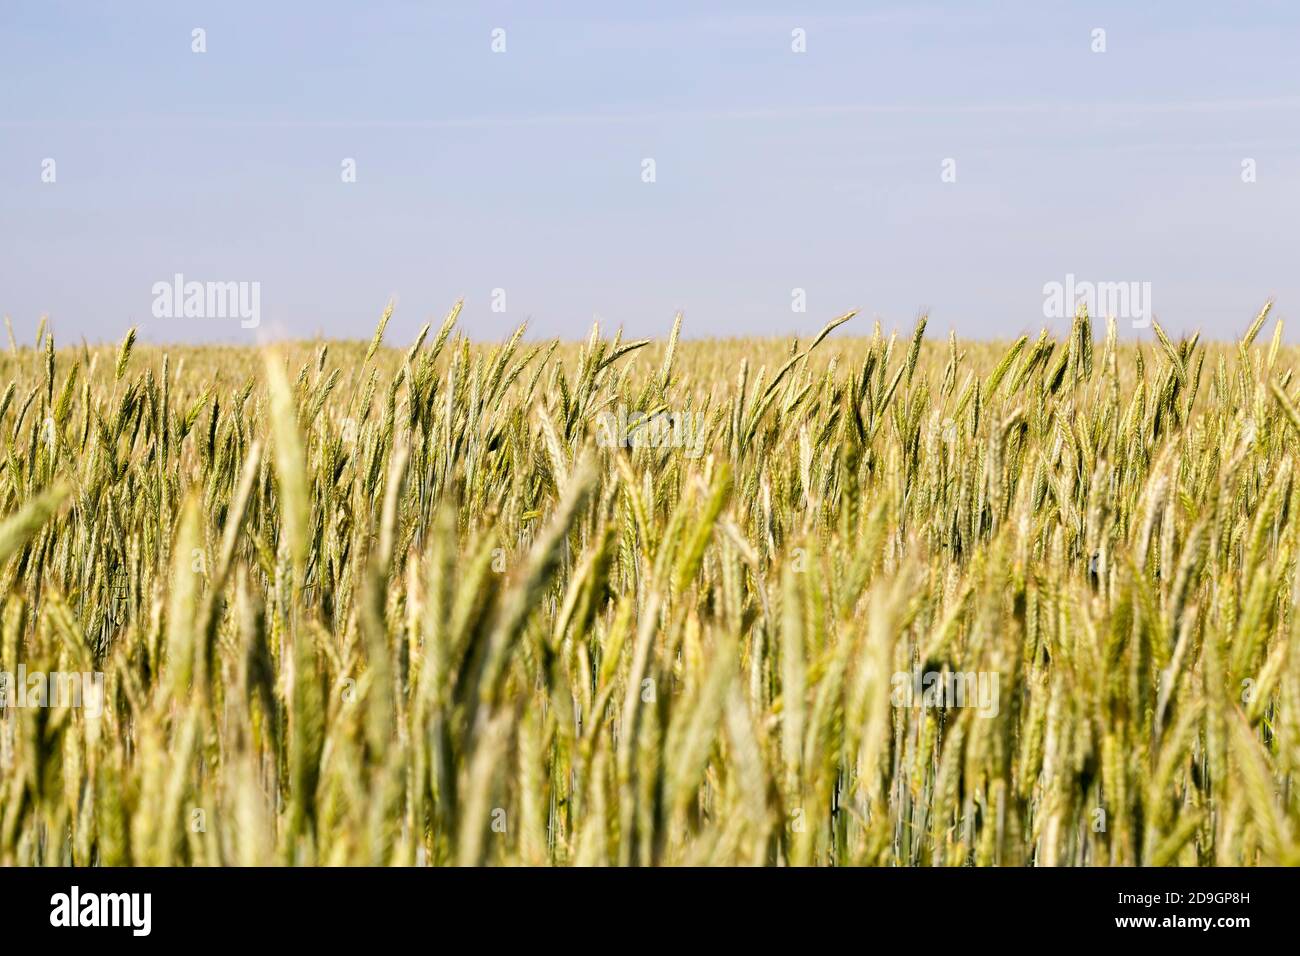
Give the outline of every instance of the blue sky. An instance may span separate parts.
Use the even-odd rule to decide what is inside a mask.
[[[464,295],[463,328],[479,339],[499,338],[528,318],[531,336],[582,337],[595,317],[634,336],[664,334],[680,308],[691,336],[810,333],[849,308],[902,329],[928,309],[933,333],[1007,338],[1045,326],[1043,284],[1055,281],[1149,282],[1155,316],[1167,329],[1225,339],[1241,331],[1267,297],[1285,319],[1300,300],[1294,231],[1300,218],[1300,76],[1294,68],[1300,5],[1284,3],[711,3],[159,2],[4,1],[0,6],[0,308],[29,342],[44,312],[61,340],[116,340],[134,323],[146,340],[249,341],[276,335],[367,337],[389,296],[398,304],[389,335],[400,343]],[[260,283],[261,325],[253,331],[228,318],[154,318],[153,285],[179,273],[188,280]],[[206,30],[206,53],[191,52],[193,28]],[[341,163],[354,158],[357,182],[342,182]],[[805,30],[807,52],[792,51],[792,30]],[[43,160],[55,159],[56,181],[42,182]],[[655,160],[655,182],[642,182],[644,159]],[[1243,160],[1255,161],[1255,182],[1242,182]],[[505,53],[491,50],[496,28],[505,30]],[[805,290],[806,312],[793,311],[794,289]],[[1105,30],[1105,53],[1092,52],[1096,28]],[[955,160],[955,182],[942,181],[944,160]],[[493,311],[493,289],[505,289],[504,311]],[[1152,335],[1121,321],[1125,336]]]

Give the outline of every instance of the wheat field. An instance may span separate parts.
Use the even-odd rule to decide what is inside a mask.
[[[299,342],[270,348],[198,346],[57,347],[49,332],[3,356],[0,672],[0,865],[1239,865],[1300,863],[1300,639],[1296,636],[1299,420],[1292,350],[1262,310],[1238,343],[1172,342],[1157,324],[1134,345],[1078,315],[1069,336],[972,343],[885,332],[843,315],[813,340],[685,340],[626,341],[594,329],[586,342],[474,344],[457,330],[458,307],[411,343],[385,344],[390,305],[371,342]],[[79,700],[28,694],[20,673],[90,675]]]

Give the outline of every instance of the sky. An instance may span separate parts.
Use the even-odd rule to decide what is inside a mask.
[[[856,330],[907,328],[925,311],[931,334],[1000,339],[1069,325],[1049,303],[1051,284],[1120,283],[1133,299],[1110,298],[1123,337],[1151,338],[1150,315],[1172,334],[1239,335],[1269,297],[1284,320],[1300,301],[1300,72],[1295,69],[1300,3],[1150,3],[588,2],[177,2],[0,0],[0,308],[27,343],[45,314],[60,343],[116,341],[133,325],[146,341],[256,342],[278,337],[369,338],[387,300],[396,302],[388,340],[401,345],[463,297],[461,328],[479,340],[501,339],[527,319],[530,337],[584,338],[594,321],[632,337],[665,335],[679,309],[690,337],[813,334],[839,313],[860,309]],[[236,282],[242,301],[210,293]]]

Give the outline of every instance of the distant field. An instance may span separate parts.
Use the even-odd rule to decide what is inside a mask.
[[[859,318],[806,340],[656,341],[472,345],[455,331],[456,311],[413,343],[366,343],[300,343],[278,347],[60,348],[50,338],[0,356],[0,493],[6,518],[0,525],[0,864],[366,864],[1219,865],[1300,863],[1300,638],[1296,633],[1300,429],[1294,348],[1281,349],[1264,309],[1240,343],[1169,342],[1156,325],[1137,347],[1079,317],[1070,336],[979,344],[883,335]]]

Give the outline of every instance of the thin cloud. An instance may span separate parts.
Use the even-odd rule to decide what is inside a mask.
[[[191,115],[120,120],[0,120],[0,128],[303,128],[326,129],[468,129],[534,126],[585,126],[641,124],[661,122],[786,121],[825,116],[863,115],[1096,114],[1210,114],[1300,111],[1300,96],[1262,99],[1225,99],[1208,101],[1125,103],[864,104],[834,104],[794,107],[643,111],[623,113],[556,113],[412,119],[289,119],[249,120],[222,117],[198,118]]]

